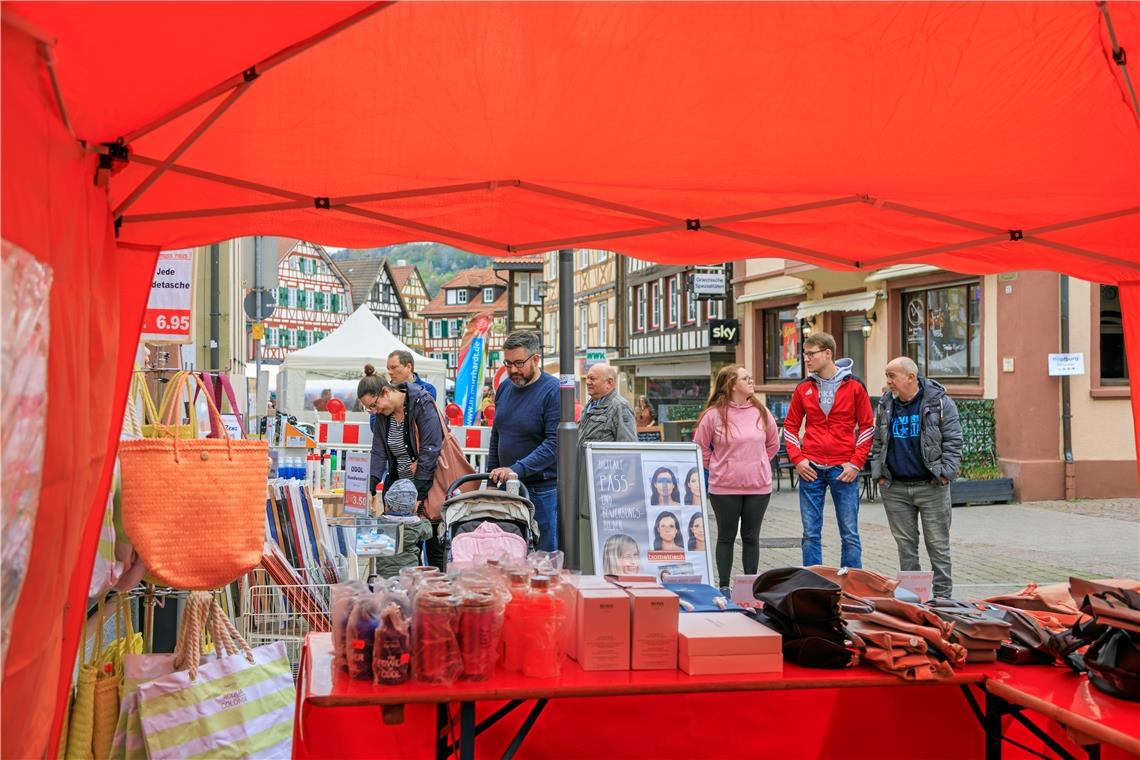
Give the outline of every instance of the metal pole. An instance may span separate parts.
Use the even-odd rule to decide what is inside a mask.
[[[1070,376],[1061,376],[1062,404],[1062,424],[1066,499],[1075,498],[1075,483],[1074,460],[1072,446],[1072,425]],[[1069,276],[1062,274],[1060,278],[1060,340],[1062,353],[1070,353],[1070,319]]]
[[[263,287],[261,281],[262,251],[262,236],[254,236],[254,290],[256,294],[256,315],[255,324],[262,325],[261,316],[263,309]],[[262,339],[254,339],[255,375],[255,404],[258,398],[256,390],[260,388],[261,359],[261,347]],[[261,417],[264,413],[264,408],[258,408],[255,415],[251,415],[247,409],[247,420]],[[260,423],[255,428],[255,432],[260,431]]]
[[[220,244],[212,244],[210,248],[210,270],[211,274],[210,295],[210,363],[208,369],[214,371],[219,370],[220,360],[220,252]]]
[[[558,430],[558,459],[559,547],[564,553],[564,566],[573,569],[581,569],[578,541],[578,481],[577,472],[578,460],[577,427],[574,417],[576,378],[574,363],[574,282],[573,249],[559,249],[559,261],[560,390],[561,420]]]

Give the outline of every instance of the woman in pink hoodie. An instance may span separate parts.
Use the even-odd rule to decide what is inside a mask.
[[[755,394],[753,381],[747,369],[740,365],[730,365],[720,370],[693,437],[702,450],[705,464],[709,472],[708,491],[718,530],[715,556],[720,587],[725,591],[728,587],[738,526],[741,533],[744,574],[756,574],[759,561],[759,535],[762,521],[769,502],[772,486],[771,459],[779,449],[779,436],[775,420]]]

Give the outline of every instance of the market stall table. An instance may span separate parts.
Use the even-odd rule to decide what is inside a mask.
[[[810,726],[799,741],[828,743],[829,732],[819,728],[836,714],[841,715],[831,735],[845,732],[849,751],[854,741],[871,757],[893,756],[885,744],[900,738],[880,729],[893,720],[917,721],[934,710],[938,716],[936,724],[921,726],[926,756],[976,756],[981,751],[981,731],[958,692],[958,687],[983,684],[986,669],[975,665],[961,669],[952,678],[933,682],[910,682],[868,667],[839,670],[808,669],[786,662],[782,673],[691,676],[678,670],[585,672],[574,662],[566,659],[560,679],[534,679],[502,672],[483,682],[459,681],[449,687],[413,682],[398,686],[378,686],[333,672],[330,633],[308,635],[300,666],[294,748],[295,757],[333,755],[317,736],[342,732],[352,723],[343,722],[334,730],[330,708],[374,707],[389,708],[404,705],[437,705],[433,734],[436,757],[447,756],[458,746],[461,759],[475,757],[475,738],[528,699],[537,702],[512,739],[506,755],[513,755],[550,700],[648,698],[658,695],[710,695],[720,698],[700,708],[721,744],[703,744],[701,737],[676,727],[686,718],[685,701],[677,698],[666,704],[667,713],[654,706],[655,725],[641,725],[628,710],[629,702],[613,710],[628,718],[625,731],[649,739],[653,733],[676,729],[677,738],[697,756],[727,754],[726,741],[740,744],[742,736],[753,750],[765,737],[755,722],[763,716],[749,710],[747,696],[762,692],[827,692],[815,702],[790,700],[798,717],[780,727],[790,732]],[[579,735],[585,725],[600,743],[609,734],[597,715],[576,722]],[[459,735],[456,745],[441,736],[450,725],[449,703],[459,703]],[[505,702],[486,719],[476,725],[476,703]],[[859,720],[860,704],[877,718],[874,726]],[[943,744],[929,734],[935,726],[949,737]],[[554,754],[569,753],[565,744],[555,744]],[[618,754],[607,737],[606,755]],[[922,689],[923,698],[913,699],[914,687]],[[383,753],[374,734],[373,752]],[[653,754],[639,738],[642,754]],[[552,737],[544,721],[544,740]]]
[[[1051,740],[1042,731],[1032,729],[1018,713],[1023,708],[1055,720],[1064,726],[1070,739],[1084,748],[1091,758],[1099,755],[1099,746],[1103,743],[1140,756],[1140,704],[1110,696],[1092,686],[1087,677],[1060,666],[1009,667],[1000,665],[990,669],[986,681],[987,758],[1001,758],[1002,742],[1001,722],[1004,715],[1012,715],[1048,744]],[[1050,747],[1064,758],[1063,747]]]

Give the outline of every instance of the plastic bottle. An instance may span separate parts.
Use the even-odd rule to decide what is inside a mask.
[[[512,472],[511,477],[506,482],[505,489],[508,494],[515,496],[520,496],[520,482],[518,476]]]
[[[362,595],[357,601],[349,618],[345,637],[348,671],[351,678],[362,680],[373,680],[373,651],[377,628],[379,627],[382,598],[377,595]]]
[[[554,678],[560,675],[563,656],[563,635],[564,607],[562,599],[553,593],[548,576],[534,576],[531,580],[529,593],[525,596],[523,608],[529,634],[526,638],[523,654],[523,674],[528,677],[541,678]]]
[[[525,599],[528,592],[529,573],[522,571],[518,571],[508,574],[510,598],[505,610],[502,638],[502,664],[505,669],[512,672],[521,672],[523,664],[523,653],[527,635],[525,615]]]
[[[390,685],[400,684],[409,680],[411,673],[411,613],[407,596],[390,593],[384,602],[379,626],[376,631],[373,655],[373,670],[376,683]]]

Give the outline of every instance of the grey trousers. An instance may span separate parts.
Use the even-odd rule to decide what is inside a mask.
[[[921,517],[921,529],[933,573],[933,592],[936,597],[950,598],[953,590],[950,548],[951,504],[949,487],[924,483],[912,484],[893,482],[881,490],[890,530],[896,542],[901,571],[921,571],[918,546],[919,538],[919,521]]]

